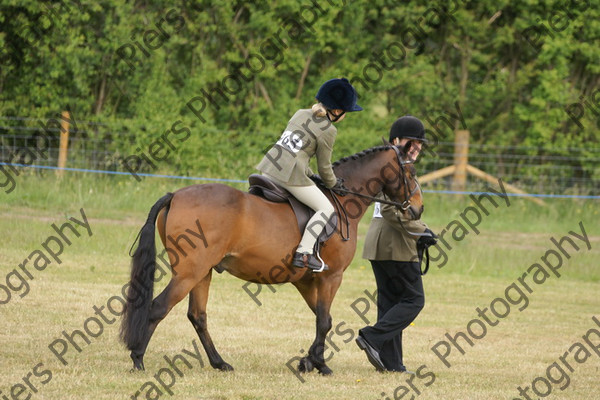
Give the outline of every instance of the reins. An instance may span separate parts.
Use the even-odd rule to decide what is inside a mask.
[[[401,203],[392,201],[390,200],[383,200],[379,198],[373,196],[367,195],[361,193],[355,192],[345,189],[338,189],[336,188],[335,190],[331,189],[330,190],[334,192],[339,192],[353,195],[382,203],[392,205],[400,208],[404,210],[403,206],[406,202]]]
[[[348,215],[346,209],[342,205],[339,199],[331,189],[329,189],[334,205],[335,211],[340,217],[340,235],[343,241],[348,241],[350,238],[349,228],[350,226]],[[346,226],[346,236],[344,237],[342,226],[342,219]]]
[[[340,217],[343,210],[343,216],[346,226],[347,237],[344,237],[341,222],[340,223],[340,233],[344,241],[349,240],[349,224],[347,212],[336,195],[334,193],[340,193],[349,194],[381,203],[394,206],[404,211],[410,210],[410,198],[421,188],[415,178],[416,185],[414,189],[409,192],[409,188],[403,165],[411,163],[411,161],[403,161],[399,150],[395,145],[389,146],[396,152],[397,160],[400,167],[404,185],[405,200],[401,203],[389,200],[382,199],[377,197],[356,192],[344,188],[328,189],[330,190],[336,211]],[[418,237],[433,237],[428,233],[411,232],[405,227],[403,221],[399,219],[400,225],[407,234]],[[422,250],[425,257],[425,269],[421,271],[421,275],[425,275],[429,269],[429,254],[428,247]]]
[[[339,194],[342,196],[348,194],[397,207],[404,211],[408,210],[410,206],[410,199],[416,192],[419,188],[418,182],[413,191],[409,193],[408,184],[404,171],[404,165],[407,164],[412,163],[412,161],[403,161],[401,157],[399,149],[393,145],[389,145],[395,152],[398,163],[402,172],[401,174],[403,179],[405,196],[405,201],[401,203],[389,200],[381,199],[377,197],[356,192],[343,188],[329,189],[336,212],[343,220],[343,221],[346,226],[346,237],[343,233],[342,221],[340,221],[340,234],[343,241],[348,241],[350,236],[349,229],[349,222],[348,215],[339,198],[334,194]],[[324,187],[323,181],[317,181],[316,183]],[[400,180],[397,187],[400,188]]]
[[[349,223],[347,213],[337,196],[332,193],[332,198],[334,199],[334,205],[339,216],[340,214],[338,210],[343,210],[346,227],[347,235],[345,238],[343,235],[342,229],[340,224],[340,233],[344,241],[349,240]],[[336,189],[337,192],[342,192],[373,200],[380,203],[389,204],[401,208],[401,203],[386,200],[354,192],[344,189]],[[433,237],[428,233],[411,232],[405,227],[403,221],[399,219],[400,225],[407,234],[418,237]],[[421,275],[425,275],[429,269],[429,252],[427,247],[423,251],[425,258],[425,268],[421,271]],[[329,190],[333,193],[333,190]]]
[[[372,201],[378,201],[381,203],[392,205],[397,207],[404,211],[408,209],[410,205],[410,198],[415,194],[419,187],[418,182],[417,184],[412,192],[409,192],[408,182],[405,175],[404,170],[404,165],[408,164],[412,164],[412,161],[403,161],[401,157],[399,149],[393,145],[389,145],[389,148],[391,148],[395,151],[397,160],[399,165],[402,172],[401,175],[403,179],[405,196],[405,201],[401,203],[387,200],[382,200],[376,197],[356,192],[343,188],[336,188],[334,192],[339,192],[349,194],[368,199]],[[400,188],[401,182],[398,183],[398,188]]]

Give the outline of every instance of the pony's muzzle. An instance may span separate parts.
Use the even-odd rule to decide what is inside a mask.
[[[424,206],[422,205],[419,207],[413,206],[415,205],[410,205],[407,210],[406,214],[413,220],[419,220],[424,210]]]

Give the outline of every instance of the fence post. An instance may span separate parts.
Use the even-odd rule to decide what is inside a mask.
[[[66,166],[68,148],[69,134],[69,129],[70,125],[68,121],[70,120],[70,115],[68,111],[62,111],[62,117],[60,133],[59,155],[58,160],[58,168],[65,168]],[[63,177],[64,169],[58,169],[56,174],[60,177]]]
[[[455,133],[454,165],[455,166],[452,184],[452,190],[459,191],[464,191],[466,187],[467,167],[468,162],[469,140],[469,130],[457,130]]]

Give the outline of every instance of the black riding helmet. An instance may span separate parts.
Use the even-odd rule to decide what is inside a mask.
[[[403,138],[411,139],[420,141],[427,144],[427,139],[425,139],[425,128],[422,122],[417,118],[413,116],[408,115],[400,118],[395,121],[392,125],[390,130],[390,134],[389,141],[392,142],[396,138],[402,139]]]
[[[345,77],[340,79],[332,79],[327,81],[321,86],[316,95],[316,99],[323,104],[326,108],[331,110],[336,109],[340,109],[346,112],[360,111],[364,109],[356,104],[358,96],[355,89]]]

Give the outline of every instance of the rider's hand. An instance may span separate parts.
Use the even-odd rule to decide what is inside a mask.
[[[322,178],[318,174],[314,174],[309,177],[315,184],[320,185],[324,185]]]
[[[344,180],[340,178],[337,178],[336,184],[330,189],[340,196],[344,196],[347,192],[348,190],[344,185]]]

